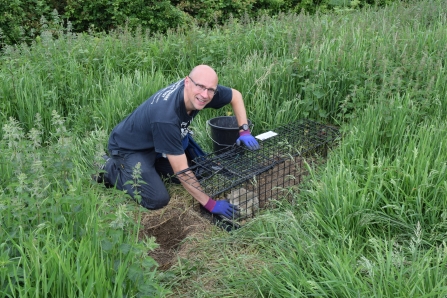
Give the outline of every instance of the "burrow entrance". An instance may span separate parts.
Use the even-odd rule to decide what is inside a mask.
[[[188,204],[187,199],[183,199],[178,197],[171,199],[169,205],[160,210],[150,211],[144,214],[141,222],[143,227],[140,232],[140,239],[146,236],[152,236],[156,238],[156,243],[159,244],[159,247],[147,253],[159,264],[159,270],[167,270],[177,262],[177,257],[185,254],[191,247],[195,245],[195,241],[184,241],[185,239],[200,238],[205,236],[213,227],[210,221],[201,216],[200,213],[193,209],[190,203]]]

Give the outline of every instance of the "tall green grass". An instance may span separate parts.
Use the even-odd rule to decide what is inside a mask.
[[[11,297],[46,296],[160,296],[191,297],[285,297],[316,296],[339,297],[441,297],[447,294],[445,275],[447,218],[446,213],[446,154],[444,142],[446,135],[446,85],[447,4],[445,0],[429,0],[411,3],[398,3],[383,9],[336,13],[328,15],[285,14],[272,18],[230,20],[225,26],[212,29],[193,27],[169,32],[165,35],[151,36],[144,32],[132,34],[125,29],[109,34],[72,34],[69,30],[43,33],[33,45],[6,48],[0,57],[0,118],[2,123],[0,169],[0,294]],[[238,231],[226,236],[202,241],[197,252],[165,274],[158,274],[154,261],[145,254],[156,246],[152,239],[137,241],[139,209],[118,192],[91,185],[92,162],[101,160],[110,130],[129,113],[158,89],[187,75],[191,68],[202,62],[217,69],[221,83],[242,91],[255,134],[300,118],[308,118],[340,126],[344,137],[329,155],[326,165],[312,172],[305,183],[294,189],[294,203],[277,202],[278,208],[263,214]],[[212,148],[205,120],[232,112],[227,108],[200,112],[193,124],[196,138],[208,152]]]
[[[157,246],[152,238],[138,241],[139,220],[135,221],[133,216],[141,214],[139,208],[129,203],[124,194],[110,192],[105,194],[102,188],[93,188],[88,178],[93,171],[91,165],[94,155],[105,152],[102,146],[106,133],[99,131],[93,132],[86,140],[79,139],[66,129],[64,119],[54,111],[51,120],[52,126],[47,143],[43,143],[43,127],[40,117],[36,117],[34,127],[26,134],[20,123],[12,118],[3,125],[3,139],[0,143],[2,154],[0,158],[2,173],[0,200],[0,244],[1,248],[0,271],[0,297],[120,297],[130,295],[157,296],[167,292],[156,283],[156,262],[146,254]]]
[[[442,141],[446,135],[446,123],[437,117],[427,120],[415,118],[418,109],[410,110],[411,102],[406,98],[395,98],[396,109],[393,122],[396,126],[387,126],[393,133],[385,143],[378,136],[383,120],[380,106],[373,105],[366,109],[361,120],[352,122],[340,147],[334,153],[338,158],[331,158],[323,171],[309,181],[310,186],[297,199],[305,204],[290,207],[293,211],[293,216],[277,215],[278,221],[288,221],[279,232],[276,227],[276,221],[272,219],[272,224],[257,231],[263,235],[278,235],[265,255],[272,255],[272,259],[266,258],[264,272],[256,283],[263,285],[258,290],[266,296],[283,297],[316,295],[343,297],[438,297],[446,294],[445,265],[447,256],[445,244],[446,222],[446,156]],[[408,125],[404,119],[411,116],[416,123],[423,122],[418,125]],[[401,144],[390,149],[382,144]]]
[[[216,68],[220,77],[220,82],[241,90],[248,106],[263,107],[255,112],[248,111],[259,132],[272,125],[278,125],[304,117],[330,122],[343,122],[357,116],[358,110],[375,98],[409,91],[422,105],[427,104],[426,98],[432,99],[446,92],[444,73],[446,49],[439,46],[445,33],[445,17],[441,12],[444,1],[434,1],[428,6],[403,4],[387,9],[365,12],[310,16],[305,14],[293,15],[280,15],[275,18],[262,17],[256,20],[231,20],[222,28],[209,29],[194,27],[170,32],[166,35],[150,36],[143,31],[132,34],[124,29],[109,35],[75,35],[70,32],[58,32],[59,39],[54,39],[50,32],[43,34],[31,48],[24,45],[16,48],[7,48],[1,57],[0,88],[4,99],[2,120],[13,115],[30,128],[36,111],[41,114],[46,128],[50,126],[50,113],[54,109],[68,118],[70,126],[93,128],[96,124],[108,130],[135,107],[161,86],[182,78],[197,64],[206,63]],[[119,108],[117,117],[106,116],[106,111],[99,110],[100,103],[110,96],[114,97],[111,106]],[[129,81],[130,89],[119,84],[141,75],[142,83]],[[214,117],[218,112],[213,112],[203,114],[206,118]]]

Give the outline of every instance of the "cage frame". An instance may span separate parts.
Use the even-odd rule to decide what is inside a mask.
[[[212,222],[228,231],[242,227],[248,219],[255,217],[261,210],[266,209],[270,202],[279,199],[279,188],[286,186],[293,187],[302,182],[302,177],[308,174],[306,167],[319,164],[321,159],[325,160],[329,149],[338,142],[340,135],[338,127],[321,123],[307,119],[301,119],[281,126],[256,136],[260,145],[260,150],[251,150],[244,146],[233,145],[221,150],[216,151],[197,158],[193,160],[193,165],[175,175],[214,199],[225,199],[233,203],[239,193],[238,207],[244,210],[245,214],[235,214],[233,218],[229,219],[219,215],[213,215],[197,202],[193,202],[193,207],[200,210],[201,215],[209,218]],[[269,187],[275,185],[269,189],[262,189],[261,185],[249,186],[254,184],[253,181],[259,181],[263,177]],[[274,182],[268,178],[276,169],[284,175]],[[248,204],[250,195],[252,202],[250,214]],[[245,205],[241,206],[241,199],[245,195]]]

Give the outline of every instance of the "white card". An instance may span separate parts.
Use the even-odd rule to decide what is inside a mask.
[[[255,137],[260,140],[265,140],[269,138],[273,137],[277,135],[278,134],[272,131],[268,131],[268,132],[263,133],[256,136]]]

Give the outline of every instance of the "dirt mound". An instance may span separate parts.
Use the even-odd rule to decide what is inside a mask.
[[[192,244],[184,241],[187,237],[193,236],[196,238],[204,237],[213,227],[212,223],[201,215],[199,210],[194,209],[185,202],[178,200],[172,200],[167,206],[161,210],[151,211],[144,214],[141,222],[143,227],[140,232],[140,239],[146,236],[152,236],[156,238],[156,242],[160,247],[148,253],[159,265],[159,270],[167,270],[177,262],[177,255],[181,254],[182,249],[186,249],[187,243]]]

